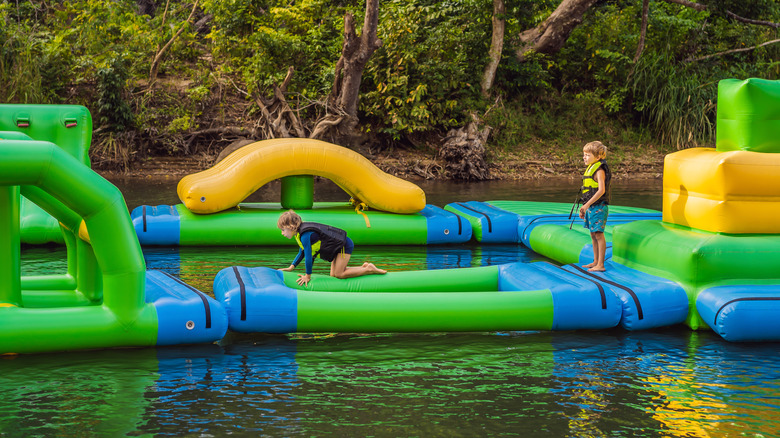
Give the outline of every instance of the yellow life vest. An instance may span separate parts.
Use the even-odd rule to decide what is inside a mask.
[[[321,244],[321,240],[320,240],[315,243],[311,245],[312,254],[312,258],[319,258],[320,248]],[[304,247],[301,241],[301,237],[300,233],[299,233],[295,235],[295,239],[299,247],[304,251]]]
[[[605,160],[601,159],[593,163],[588,167],[583,175],[583,181],[581,189],[581,197],[582,203],[585,203],[593,197],[599,188],[599,184],[594,176],[599,169],[603,169],[605,173],[605,193],[596,202],[595,204],[608,203],[609,197],[609,183],[611,178],[611,174]]]

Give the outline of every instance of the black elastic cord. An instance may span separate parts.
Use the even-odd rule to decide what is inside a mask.
[[[762,300],[771,301],[780,301],[780,297],[742,297],[744,298],[739,298],[731,300],[722,305],[718,310],[715,315],[714,320],[714,324],[717,325],[717,321],[719,313],[727,306],[732,303],[740,301],[764,301]]]
[[[608,284],[619,288],[629,293],[633,299],[636,305],[637,309],[637,315],[639,320],[643,319],[643,313],[641,305],[639,300],[637,296],[634,291],[627,287],[607,279],[603,277],[600,277],[590,272],[585,270],[578,266],[573,264],[569,265],[583,273],[598,280]]]
[[[190,285],[171,275],[163,271],[159,271],[176,282],[186,287],[197,294],[202,300],[205,311],[205,328],[207,329],[211,328],[211,319],[210,306],[208,302],[208,297],[200,291]]]
[[[561,269],[568,273],[569,273],[583,279],[591,282],[596,285],[600,293],[601,297],[602,309],[606,309],[607,307],[606,294],[604,289],[602,285],[598,282],[590,278],[566,270],[562,267],[558,267]]]
[[[246,290],[244,282],[240,275],[236,266],[233,266],[233,270],[239,285],[240,291],[240,295],[241,311],[240,320],[245,321],[246,319]]]
[[[456,204],[466,209],[482,215],[486,218],[488,225],[488,232],[492,232],[492,225],[491,220],[488,214],[479,211],[467,206],[462,203],[458,202]]]

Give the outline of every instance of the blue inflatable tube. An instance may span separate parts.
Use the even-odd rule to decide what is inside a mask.
[[[689,312],[689,304],[687,295],[682,287],[678,283],[635,270],[616,263],[606,262],[606,272],[591,272],[577,265],[565,265],[564,269],[584,278],[595,282],[618,297],[622,303],[622,317],[619,324],[627,330],[642,330],[679,324],[684,322]]]
[[[390,273],[393,277],[376,276],[367,282],[360,283],[353,279],[332,281],[340,287],[339,291],[321,291],[301,290],[288,286],[283,272],[262,267],[250,268],[236,266],[220,270],[214,281],[214,295],[225,306],[231,331],[244,332],[289,333],[299,331],[327,332],[340,331],[333,327],[348,327],[366,311],[373,297],[385,305],[393,316],[386,326],[373,325],[372,330],[381,332],[398,331],[467,331],[474,325],[465,325],[463,329],[456,329],[451,319],[441,319],[441,326],[435,323],[439,310],[450,311],[461,302],[469,304],[456,312],[465,317],[483,319],[477,326],[487,330],[553,330],[608,329],[632,318],[624,316],[625,306],[620,297],[605,283],[566,267],[562,268],[545,262],[531,263],[518,262],[499,266],[435,271],[413,271]],[[532,323],[517,319],[514,327],[492,320],[498,315],[492,303],[500,299],[505,312],[526,312],[530,315],[550,314],[551,319],[541,318]],[[301,330],[301,314],[313,311],[309,303],[307,309],[301,309],[303,297],[309,301],[316,297],[318,312],[328,315],[330,322],[321,317],[322,326],[305,325]],[[671,320],[676,324],[686,315],[658,316],[652,308],[645,324],[624,324],[629,330],[659,325]],[[411,282],[404,291],[402,286],[407,281],[434,275],[439,276],[432,282],[436,289],[422,292]],[[419,330],[420,305],[434,305],[424,312],[427,318],[433,318],[434,323],[424,324],[425,330]],[[482,290],[485,275],[496,275],[493,291]],[[328,277],[314,276],[313,283],[327,287]],[[463,284],[463,278],[475,278],[473,285]],[[410,325],[406,328],[402,325],[408,320]],[[498,274],[489,274],[494,268]],[[383,309],[372,308],[373,313]],[[307,319],[316,320],[309,315]]]
[[[714,287],[703,290],[696,298],[696,307],[700,315],[709,327],[728,341],[777,341],[780,336],[780,285],[731,285]]]
[[[158,320],[157,345],[173,345],[208,342],[214,342],[222,339],[227,331],[228,325],[227,315],[223,305],[209,296],[176,278],[161,271],[147,270],[146,275],[146,292],[145,297],[146,303],[152,303],[157,311]]]
[[[454,213],[467,219],[470,223],[473,230],[474,240],[485,243],[499,243],[518,242],[517,228],[518,216],[514,213],[495,207],[485,202],[473,201],[467,202],[458,202],[447,204],[444,209]]]
[[[142,205],[134,209],[131,214],[132,221],[140,242],[143,245],[155,245],[178,246],[180,239],[180,232],[181,222],[178,210],[175,206],[167,205],[150,206]]]
[[[227,312],[230,329],[237,332],[246,333],[260,332],[269,333],[290,333],[297,332],[297,290],[290,288],[284,284],[282,272],[268,268],[248,268],[240,266],[233,266],[220,271],[214,279],[214,295],[224,306]]]
[[[598,329],[604,329],[617,326],[621,319],[622,311],[621,303],[617,296],[590,279],[570,272],[563,268],[546,262],[518,263],[503,265],[499,268],[499,290],[520,290],[549,289],[553,299],[553,330]]]

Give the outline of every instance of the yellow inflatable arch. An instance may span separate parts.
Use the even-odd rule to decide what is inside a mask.
[[[203,214],[214,213],[236,206],[263,185],[273,180],[293,175],[314,175],[330,179],[356,200],[372,208],[395,213],[416,213],[425,208],[426,201],[424,191],[415,184],[385,173],[361,155],[346,148],[318,140],[293,138],[284,138],[261,141],[242,147],[211,168],[182,178],[177,187],[179,198],[191,212]]]

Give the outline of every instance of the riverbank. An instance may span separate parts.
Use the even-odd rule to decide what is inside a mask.
[[[519,152],[490,152],[487,158],[492,180],[536,180],[549,178],[578,177],[582,171],[581,153],[560,153],[541,154],[528,151]],[[444,163],[436,157],[434,152],[396,149],[389,153],[373,153],[368,150],[358,151],[385,172],[408,180],[449,180]],[[178,179],[186,175],[199,172],[209,168],[216,163],[216,155],[202,155],[183,157],[150,157],[134,164],[126,170],[121,172],[105,169],[95,169],[98,173],[110,179],[117,177],[143,177],[164,179],[173,178]],[[615,150],[608,158],[615,180],[657,179],[662,177],[665,152],[653,146],[642,146],[629,149]]]

